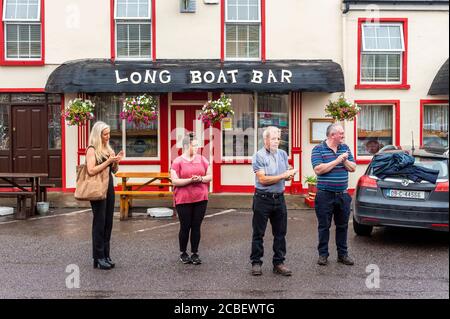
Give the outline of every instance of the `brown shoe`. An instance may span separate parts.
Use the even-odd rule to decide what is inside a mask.
[[[260,264],[254,264],[253,263],[252,268],[251,274],[254,276],[261,276],[262,274],[262,268]]]
[[[291,270],[290,270],[283,264],[278,265],[274,266],[273,271],[274,273],[279,274],[285,276],[291,276],[292,274]]]
[[[354,265],[354,261],[350,256],[346,255],[344,256],[338,256],[337,262],[342,263],[342,264],[351,266]]]

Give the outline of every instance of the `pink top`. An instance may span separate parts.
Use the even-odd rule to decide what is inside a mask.
[[[180,179],[186,179],[190,178],[194,175],[202,176],[206,175],[209,164],[208,160],[204,157],[198,154],[190,161],[181,156],[177,157],[172,164],[172,168]],[[175,205],[193,203],[208,200],[208,191],[209,183],[192,183],[185,186],[179,187],[174,187],[174,199]]]

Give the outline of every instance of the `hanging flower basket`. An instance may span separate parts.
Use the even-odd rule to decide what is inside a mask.
[[[329,101],[325,108],[326,116],[332,118],[336,121],[345,121],[343,120],[353,121],[361,109],[355,104],[348,102],[342,94],[337,101]]]
[[[94,112],[95,105],[92,101],[88,100],[84,100],[78,97],[77,99],[69,101],[68,106],[62,113],[62,117],[66,120],[69,126],[79,126],[85,123],[90,120],[94,119],[93,110]]]
[[[232,109],[232,104],[231,106],[232,99],[226,96],[227,95],[222,95],[219,99],[215,100],[210,100],[204,105],[198,118],[200,120],[204,123],[209,125],[213,125],[225,118],[231,115],[234,115],[234,111]]]
[[[126,120],[130,123],[134,123],[139,126],[143,124],[148,125],[150,121],[155,121],[158,117],[158,103],[157,99],[152,96],[148,96],[144,94],[140,96],[126,98],[123,104],[123,109],[120,114],[120,118]]]

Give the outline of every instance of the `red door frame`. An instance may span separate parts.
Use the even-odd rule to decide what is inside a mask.
[[[176,124],[176,110],[182,110],[185,112],[184,123],[184,127],[186,131],[190,132],[194,132],[194,120],[196,120],[196,111],[201,110],[202,106],[200,105],[175,105],[171,107],[170,122],[171,120],[171,128],[172,132],[170,132],[170,151],[171,153],[176,144],[176,138],[175,134]],[[208,125],[204,124],[204,146],[208,147],[209,147],[210,138],[209,134]],[[199,148],[198,153],[204,155],[209,161],[209,150],[204,152],[204,147],[203,148]],[[171,162],[177,157],[171,154]]]

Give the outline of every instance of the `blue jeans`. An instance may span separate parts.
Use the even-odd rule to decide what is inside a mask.
[[[268,222],[269,219],[272,226],[272,233],[274,237],[273,244],[273,250],[274,254],[273,259],[273,266],[283,264],[285,260],[286,250],[287,218],[287,210],[284,196],[282,195],[276,198],[272,198],[261,193],[255,193],[253,200],[253,219],[252,223],[253,229],[251,259],[252,264],[262,264],[262,259],[264,252],[263,240]]]
[[[334,216],[334,222],[336,226],[336,241],[338,256],[346,256],[348,253],[347,241],[348,225],[350,213],[350,207],[352,199],[350,195],[347,192],[343,193],[337,193],[319,190],[318,191],[315,200],[315,209],[318,222],[318,232],[319,242],[318,247],[319,255],[329,257],[328,245],[330,234],[330,229],[333,216]]]

